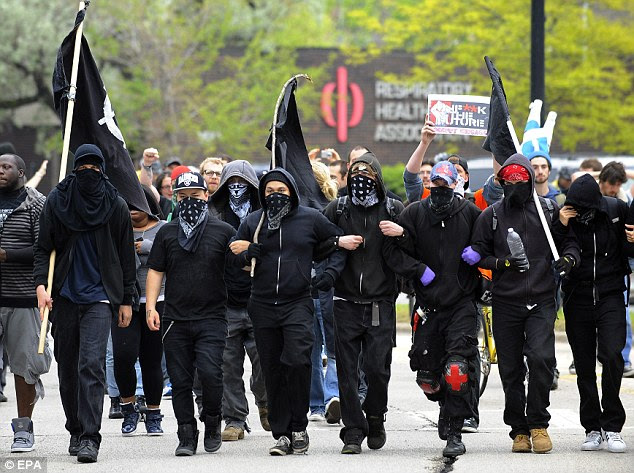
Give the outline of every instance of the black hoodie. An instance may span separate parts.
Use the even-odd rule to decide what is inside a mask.
[[[383,235],[379,227],[379,221],[392,219],[386,207],[386,190],[382,177],[382,170],[377,158],[369,151],[356,160],[354,164],[365,163],[376,173],[377,178],[379,203],[367,208],[353,204],[351,198],[347,197],[346,205],[341,214],[337,212],[338,200],[331,201],[324,211],[325,216],[332,222],[340,226],[346,235],[361,235],[365,241],[355,250],[348,252],[348,257],[344,270],[335,285],[335,296],[351,301],[364,303],[394,299],[397,293],[396,278],[394,273],[396,269],[396,262],[387,257],[387,248],[386,244],[389,238]],[[393,211],[396,216],[403,210],[403,203],[393,200]],[[351,180],[348,178],[348,195],[351,195]]]
[[[554,299],[557,284],[552,266],[553,258],[532,195],[519,207],[512,207],[505,197],[483,211],[475,224],[471,244],[474,250],[481,255],[480,267],[493,270],[493,299],[509,304],[520,305],[535,304]],[[521,237],[530,265],[530,270],[521,273],[514,270],[495,267],[511,252],[507,243],[508,228],[513,228]],[[578,262],[580,258],[578,242],[570,230],[565,233],[553,232],[554,239],[561,256],[570,255]],[[513,164],[519,164],[529,172],[531,189],[534,189],[534,172],[527,158],[520,154],[515,154],[506,160],[498,174],[500,177],[505,167]],[[550,215],[545,198],[539,197],[547,222]],[[554,210],[550,224],[558,220],[559,210],[556,203],[552,203]],[[493,231],[493,211],[494,207],[497,215],[497,227]]]
[[[282,218],[280,226],[277,230],[269,230],[265,219],[259,234],[258,242],[262,245],[261,256],[256,264],[251,293],[251,298],[261,303],[270,304],[287,303],[310,296],[310,289],[313,252],[318,243],[343,233],[340,228],[327,220],[319,211],[299,205],[297,186],[291,174],[281,168],[275,168],[267,173],[260,181],[259,190],[261,209],[249,214],[239,227],[236,239],[252,241],[262,214],[266,210],[265,191],[267,181],[282,180],[290,183],[291,199],[292,207],[290,212]],[[330,256],[326,270],[336,281],[345,263],[346,253],[338,250]],[[246,254],[246,250],[243,254],[246,264]]]
[[[580,177],[573,182],[568,192],[565,203],[577,209],[595,209],[595,218],[587,225],[579,222],[577,218],[571,218],[568,225],[576,235],[581,248],[581,259],[563,281],[562,288],[565,294],[564,303],[574,297],[575,301],[596,302],[607,295],[621,295],[626,288],[624,275],[629,274],[629,266],[627,261],[625,231],[624,225],[628,211],[627,204],[615,198],[602,196],[599,186],[593,177],[587,174]],[[558,222],[558,229],[566,227]],[[611,216],[610,207],[614,209]]]

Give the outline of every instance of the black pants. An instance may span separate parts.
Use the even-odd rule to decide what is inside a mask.
[[[580,422],[587,432],[605,430],[605,431],[620,432],[625,422],[625,412],[619,394],[624,367],[624,362],[621,352],[625,346],[626,336],[626,315],[623,294],[617,294],[603,298],[594,305],[592,300],[573,298],[564,305],[567,337],[573,353],[580,397]],[[602,397],[600,402],[596,381],[596,355],[602,366],[601,388]]]
[[[134,312],[129,326],[125,328],[118,327],[118,318],[113,319],[111,331],[112,336],[115,379],[122,398],[129,398],[135,395],[137,381],[136,377],[135,362],[139,359],[141,369],[144,393],[148,405],[156,406],[160,404],[163,386],[163,376],[161,364],[163,350],[160,331],[150,331],[146,322],[146,307],[144,303],[140,305],[139,310]],[[159,314],[163,313],[164,302],[158,302],[156,308]]]
[[[382,417],[387,411],[388,385],[391,374],[391,368],[395,311],[394,303],[390,301],[379,302],[379,326],[372,326],[372,304],[358,304],[342,300],[335,300],[334,305],[335,337],[335,345],[337,360],[337,367],[343,426],[340,437],[343,439],[347,431],[352,429],[359,430],[367,437],[368,431],[368,424],[365,415]],[[363,371],[367,384],[367,394],[362,406],[359,397],[359,367]],[[360,352],[364,352],[360,364]]]
[[[58,372],[60,395],[66,418],[65,426],[71,435],[80,435],[80,440],[91,440],[99,445],[101,441],[100,429],[102,416],[105,379],[105,359],[108,336],[113,317],[113,311],[110,304],[100,303],[85,305],[78,305],[59,295],[55,300],[54,308],[51,314],[52,322],[52,334],[54,338],[54,353],[58,366]]]
[[[505,396],[504,422],[511,427],[510,438],[520,434],[530,435],[530,429],[547,427],[551,416],[548,412],[550,390],[552,383],[555,364],[555,347],[554,324],[556,313],[554,298],[529,309],[525,306],[504,303],[494,299],[492,307],[493,319],[493,331],[498,357],[498,366]],[[525,391],[526,368],[524,362],[526,356],[529,371],[528,396]]]
[[[202,404],[201,421],[208,416],[220,415],[223,391],[223,375],[222,368],[227,328],[227,323],[225,319],[204,319],[191,321],[163,321],[162,325],[164,332],[163,341],[168,373],[172,383],[172,402],[175,415],[178,425],[189,424],[196,425],[192,393],[195,372],[196,370],[202,386]]]
[[[473,388],[476,384],[477,354],[477,309],[474,303],[470,301],[461,304],[451,309],[434,312],[427,312],[424,319],[418,319],[414,328],[413,345],[409,353],[410,361],[410,366],[414,371],[423,370],[433,373],[435,378],[439,381],[441,388],[439,392],[428,396],[429,400],[442,402],[443,408],[443,417],[448,418],[468,418],[474,416],[473,407]],[[465,393],[459,394],[449,389],[443,379],[443,371],[448,358],[453,355],[460,356],[467,362],[469,370],[467,382],[470,387]]]
[[[247,307],[253,323],[256,344],[264,377],[268,403],[268,418],[273,437],[277,439],[281,436],[290,437],[292,432],[305,431],[308,424],[307,413],[309,409],[311,374],[311,352],[314,341],[313,322],[314,307],[311,297],[284,304],[268,304],[251,300]]]

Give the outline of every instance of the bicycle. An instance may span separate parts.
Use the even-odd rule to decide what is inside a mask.
[[[478,347],[480,358],[480,364],[481,370],[479,392],[481,397],[485,391],[492,364],[497,364],[497,354],[492,329],[492,311],[490,306],[481,304],[479,312],[479,331],[478,338],[479,340]]]

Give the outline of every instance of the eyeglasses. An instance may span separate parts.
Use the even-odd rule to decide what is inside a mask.
[[[207,170],[203,172],[203,175],[208,176],[215,176],[220,177],[222,171],[219,171]]]

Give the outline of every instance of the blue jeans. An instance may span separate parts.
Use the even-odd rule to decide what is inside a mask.
[[[314,314],[314,322],[313,327],[315,338],[315,342],[311,354],[311,363],[312,367],[311,374],[310,407],[310,413],[325,413],[325,407],[333,397],[339,397],[339,393],[336,366],[336,360],[334,348],[334,328],[332,320],[332,315],[324,317],[322,309],[321,296],[323,294],[330,298],[330,306],[332,309],[332,290],[325,293],[320,292],[320,299],[313,299],[315,309]],[[327,364],[325,376],[323,371],[322,356],[322,350],[324,347],[327,358]],[[330,328],[326,327],[330,323]]]
[[[106,383],[109,397],[119,397],[120,393],[115,379],[114,368],[113,347],[111,334],[109,333],[107,345],[106,358]],[[135,365],[137,383],[135,395],[140,396],[144,395],[140,365],[137,358]]]

